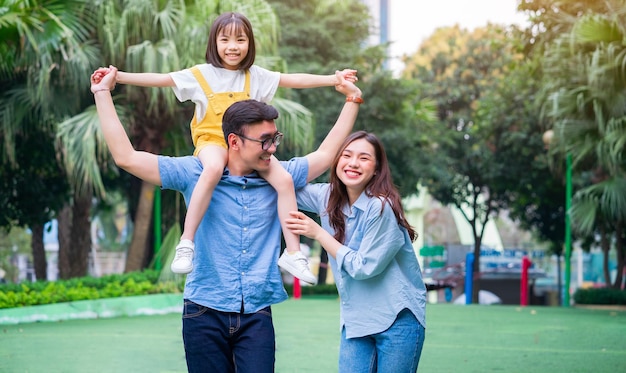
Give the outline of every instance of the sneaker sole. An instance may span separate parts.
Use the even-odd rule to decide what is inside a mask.
[[[313,278],[313,281],[310,281],[299,276],[300,271],[298,268],[294,267],[289,263],[281,260],[279,257],[278,265],[282,268],[284,269],[292,275],[300,280],[310,284],[313,285],[317,284],[317,279]]]
[[[193,268],[193,265],[191,268],[190,266],[188,270],[184,270],[178,269],[170,268],[172,273],[179,274],[188,274],[192,272]]]

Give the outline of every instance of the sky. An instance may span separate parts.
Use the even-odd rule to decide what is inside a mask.
[[[489,22],[503,24],[523,24],[526,20],[526,15],[516,12],[518,0],[388,0],[390,8],[389,13],[390,28],[389,33],[389,41],[393,42],[390,48],[390,67],[395,71],[402,69],[403,65],[400,61],[401,55],[414,53],[424,39],[431,35],[436,28],[458,24],[462,27],[472,29],[485,25]]]

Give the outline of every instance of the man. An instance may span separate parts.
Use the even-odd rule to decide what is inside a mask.
[[[213,194],[212,201],[196,235],[196,254],[193,271],[187,276],[184,294],[183,335],[187,364],[189,372],[273,372],[275,357],[275,338],[270,306],[287,299],[277,262],[279,256],[281,227],[276,212],[277,195],[274,189],[255,172],[269,168],[270,157],[276,150],[281,138],[274,121],[279,114],[273,107],[253,100],[234,103],[224,114],[223,127],[228,148],[228,162],[223,175]],[[96,69],[90,80],[105,140],[117,165],[137,177],[164,188],[178,190],[189,200],[201,171],[201,162],[195,157],[167,157],[134,150],[116,114],[110,92],[115,87],[116,67]],[[340,84],[335,87],[348,98],[335,125],[317,150],[301,158],[295,158],[282,164],[292,176],[295,188],[300,188],[323,173],[329,167],[343,140],[351,131],[357,116],[361,97],[361,90],[337,74]]]

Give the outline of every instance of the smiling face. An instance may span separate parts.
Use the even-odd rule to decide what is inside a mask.
[[[242,28],[238,27],[234,24],[232,24],[221,30],[217,35],[216,40],[216,44],[219,57],[222,62],[224,68],[231,70],[238,70],[242,62],[247,57],[249,46],[249,39]]]
[[[357,139],[346,146],[339,158],[336,168],[336,174],[339,179],[346,187],[349,197],[352,204],[365,189],[376,172],[376,158],[374,146],[364,139]]]
[[[229,136],[229,161],[228,166],[232,174],[241,176],[246,175],[254,171],[263,172],[269,169],[271,157],[276,151],[276,145],[272,144],[267,150],[262,150],[262,144],[256,141],[245,139],[232,132]],[[273,120],[244,126],[245,133],[241,133],[246,137],[259,140],[272,139],[277,135],[277,128]]]

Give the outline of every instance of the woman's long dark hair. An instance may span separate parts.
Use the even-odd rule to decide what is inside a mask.
[[[364,190],[368,197],[377,197],[382,199],[383,203],[383,209],[385,203],[389,203],[393,210],[398,224],[407,229],[409,235],[412,241],[416,239],[417,235],[413,227],[407,222],[402,206],[401,197],[396,187],[393,183],[386,154],[383,146],[379,139],[373,134],[363,131],[358,131],[347,137],[332,163],[329,180],[330,186],[330,195],[326,211],[328,214],[331,227],[335,230],[334,238],[338,241],[343,243],[345,238],[345,217],[342,211],[343,207],[348,205],[349,201],[346,187],[337,176],[336,169],[339,161],[346,147],[353,142],[360,139],[364,139],[374,147],[376,160],[375,173]]]
[[[241,30],[248,38],[249,42],[248,49],[248,53],[238,68],[241,70],[247,70],[252,66],[255,60],[255,41],[252,26],[249,20],[242,14],[234,12],[228,12],[220,15],[213,23],[210,30],[205,57],[207,63],[212,64],[213,66],[222,68],[224,67],[219,55],[217,48],[217,37],[222,30],[229,28],[234,32]]]

